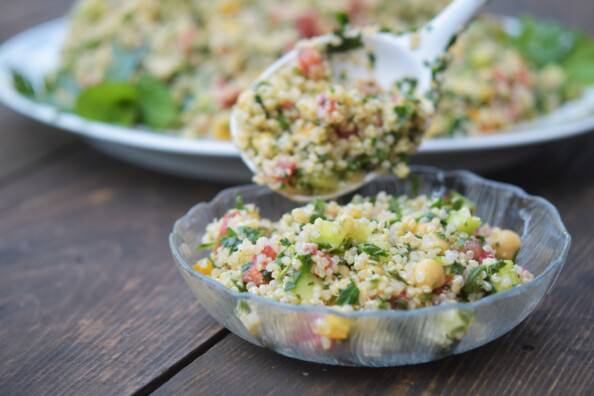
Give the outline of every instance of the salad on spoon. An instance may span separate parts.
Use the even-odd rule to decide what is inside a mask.
[[[380,31],[350,29],[345,15],[339,16],[342,27],[333,34],[298,43],[295,48],[269,67],[248,90],[242,93],[231,117],[231,129],[234,142],[241,152],[243,161],[255,174],[254,180],[296,201],[305,202],[317,199],[331,199],[353,191],[379,174],[392,172],[401,178],[408,175],[407,159],[417,148],[435,108],[437,78],[445,66],[443,56],[457,34],[475,15],[486,0],[455,0],[430,22],[417,31],[401,35]]]

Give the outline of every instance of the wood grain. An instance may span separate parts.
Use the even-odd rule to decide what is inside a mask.
[[[176,270],[167,245],[167,237],[174,221],[196,202],[208,199],[221,187],[199,186],[192,182],[170,178],[139,170],[108,159],[86,149],[74,153],[0,189],[0,291],[0,395],[60,394],[127,394],[142,388],[177,364],[222,330],[198,305]]]
[[[517,182],[533,193],[545,196],[557,205],[574,240],[567,264],[558,281],[557,285],[540,306],[524,323],[503,337],[477,350],[428,364],[398,368],[378,369],[342,368],[306,363],[283,357],[267,350],[254,347],[234,336],[229,336],[195,361],[158,390],[157,394],[192,394],[199,390],[205,394],[240,394],[244,395],[277,394],[305,394],[309,395],[346,394],[386,395],[401,394],[483,394],[552,395],[562,394],[587,395],[594,389],[594,307],[591,303],[594,299],[594,244],[592,240],[594,215],[594,135],[574,142],[567,146],[575,156],[571,165],[567,164],[565,156],[546,151],[544,160],[550,162],[548,167],[537,164],[526,164],[523,172],[516,171],[491,175],[497,179]],[[539,179],[533,176],[540,173]]]

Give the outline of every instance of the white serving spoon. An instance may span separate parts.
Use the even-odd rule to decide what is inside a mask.
[[[431,67],[447,50],[454,37],[463,29],[489,0],[453,0],[443,11],[417,31],[403,34],[396,34],[385,32],[366,34],[362,37],[365,49],[374,53],[375,61],[372,75],[384,89],[389,89],[395,82],[404,78],[413,78],[417,80],[416,93],[419,97],[425,94],[431,89],[433,79]],[[296,202],[307,202],[319,199],[326,200],[338,197],[354,191],[377,176],[375,173],[369,173],[361,180],[348,185],[337,191],[323,195],[312,196],[283,194]],[[350,63],[342,57],[336,57],[331,64],[334,75],[339,75],[342,70],[346,71],[348,78],[369,78],[370,70],[359,63]],[[275,62],[259,76],[256,82],[268,79],[287,64],[295,60],[299,50],[293,49]],[[231,115],[230,123],[231,133],[235,140],[241,128],[238,121],[238,111],[236,106]],[[250,157],[241,151],[241,158],[252,172],[258,173],[258,169]],[[333,39],[334,35],[330,34],[313,39],[321,43],[326,43]]]

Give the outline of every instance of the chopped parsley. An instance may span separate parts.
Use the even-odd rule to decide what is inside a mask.
[[[388,253],[384,250],[377,246],[377,245],[369,243],[365,243],[357,245],[357,251],[360,253],[365,253],[369,255],[372,259],[377,260],[382,257],[387,257]]]
[[[237,234],[232,228],[228,228],[227,231],[226,235],[221,240],[221,246],[228,249],[231,253],[233,253],[237,251],[241,243],[241,239],[239,238]]]
[[[327,45],[327,50],[328,54],[338,53],[350,51],[359,48],[363,47],[362,34],[358,32],[355,36],[347,35],[346,29],[349,24],[349,20],[348,15],[344,12],[339,12],[336,17],[339,24],[339,28],[333,33],[340,39],[340,44],[335,44],[331,43]]]
[[[346,288],[341,290],[336,302],[339,305],[344,305],[346,304],[350,305],[354,305],[358,303],[359,297],[360,292],[354,281],[351,278],[350,284]]]

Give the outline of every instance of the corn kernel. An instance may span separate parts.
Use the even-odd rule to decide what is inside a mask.
[[[348,319],[344,318],[334,315],[326,315],[325,317],[320,319],[314,323],[314,327],[313,329],[315,333],[321,336],[324,336],[330,339],[343,340],[347,338],[349,333],[350,327],[350,322]]]
[[[200,260],[195,264],[194,263],[193,269],[205,275],[210,275],[213,269],[213,265],[212,265],[211,261],[205,258]]]

